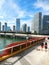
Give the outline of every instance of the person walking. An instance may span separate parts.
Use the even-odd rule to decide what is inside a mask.
[[[45,49],[47,49],[47,42],[45,42]]]
[[[41,46],[42,49],[44,47],[44,43],[42,41]]]

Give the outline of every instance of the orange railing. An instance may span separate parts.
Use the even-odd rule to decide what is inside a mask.
[[[13,56],[13,55],[18,53],[30,47],[40,43],[44,41],[46,39],[42,37],[38,38],[40,37],[36,38],[31,38],[31,39],[20,42],[16,42],[11,44],[7,46],[5,46],[7,47],[1,50],[0,51],[1,52],[2,52],[0,55],[0,61],[1,61],[11,56]]]

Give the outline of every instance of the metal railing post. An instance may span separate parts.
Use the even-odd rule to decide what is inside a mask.
[[[13,53],[13,46],[11,49],[11,53]]]

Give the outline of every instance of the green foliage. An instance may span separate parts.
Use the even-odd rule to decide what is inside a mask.
[[[49,26],[48,24],[48,28],[49,30]]]
[[[37,34],[36,30],[35,32],[34,30],[34,34]]]

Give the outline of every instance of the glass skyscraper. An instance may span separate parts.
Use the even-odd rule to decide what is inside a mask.
[[[43,18],[43,31],[46,35],[48,33],[49,29],[49,15],[44,15]]]
[[[4,25],[2,25],[2,31],[4,31]]]
[[[7,26],[7,31],[10,31],[10,26]]]
[[[15,31],[15,25],[13,25],[13,31]]]
[[[19,32],[20,32],[20,19],[16,19],[16,31]]]
[[[27,24],[23,24],[22,29],[23,27],[22,31],[23,29],[23,32],[27,32]]]
[[[5,31],[7,31],[7,23],[5,23],[5,27],[4,25],[5,28]]]
[[[30,32],[30,27],[28,26],[27,32]]]

